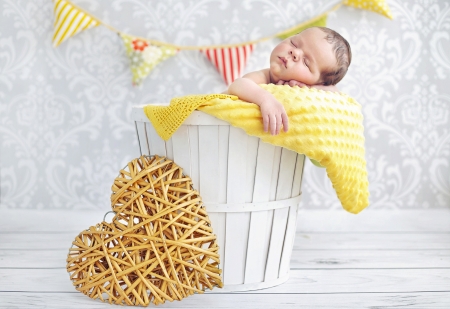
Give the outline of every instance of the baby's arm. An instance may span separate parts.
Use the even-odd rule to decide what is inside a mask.
[[[279,134],[281,126],[282,124],[285,132],[288,130],[288,118],[283,105],[270,93],[259,86],[258,84],[266,84],[270,83],[268,75],[268,69],[249,73],[240,78],[236,79],[228,88],[228,94],[236,95],[242,100],[254,103],[260,107],[263,123],[264,132],[267,132],[270,128],[270,133],[273,135]]]

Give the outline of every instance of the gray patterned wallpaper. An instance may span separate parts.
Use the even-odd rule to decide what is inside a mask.
[[[102,26],[80,33],[54,49],[51,42],[53,27],[52,4],[51,0],[0,0],[0,82],[1,208],[109,209],[110,187],[119,170],[130,160],[140,154],[131,117],[131,105],[170,101],[172,97],[186,94],[222,92],[226,87],[216,70],[199,51],[184,51],[157,66],[139,89],[131,86],[131,74],[122,42],[115,33]],[[328,25],[343,34],[351,43],[354,57],[349,73],[339,86],[362,104],[365,117],[366,146],[371,196],[371,207],[392,209],[450,207],[450,1],[426,0],[401,1],[387,0],[395,17],[393,21],[372,12],[343,7],[329,15]],[[332,8],[338,1],[286,0],[198,0],[194,1],[170,0],[72,0],[78,5],[123,32],[182,45],[197,45],[244,42],[277,33]],[[316,168],[308,161],[305,173],[302,208],[341,208],[323,169]],[[274,39],[257,45],[245,71],[267,67],[270,50],[278,41]]]

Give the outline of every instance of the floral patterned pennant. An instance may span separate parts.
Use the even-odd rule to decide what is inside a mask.
[[[125,46],[127,55],[129,58],[131,63],[132,79],[134,85],[140,85],[157,64],[176,54],[179,49],[166,45],[159,46],[150,44],[151,42],[143,39],[131,36],[121,33],[120,36],[121,36]]]

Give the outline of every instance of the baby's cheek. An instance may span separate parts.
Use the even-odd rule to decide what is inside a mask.
[[[271,71],[272,75],[276,74],[278,76],[281,74],[281,70],[280,66],[275,66],[277,65],[271,67]]]

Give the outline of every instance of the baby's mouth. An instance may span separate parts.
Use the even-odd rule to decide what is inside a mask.
[[[284,65],[286,69],[287,67],[287,60],[283,57],[279,57],[279,58],[282,62]]]

